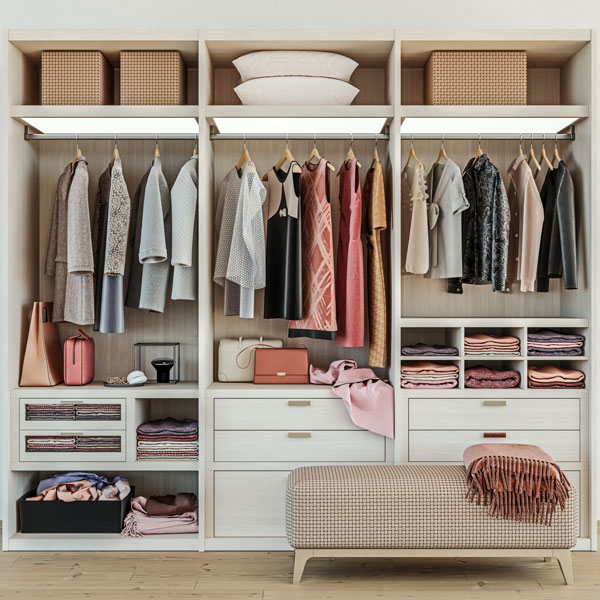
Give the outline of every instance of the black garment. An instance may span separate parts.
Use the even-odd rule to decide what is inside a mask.
[[[576,227],[574,200],[574,191],[572,179],[564,161],[560,161],[556,168],[547,172],[541,192],[541,197],[544,208],[544,220],[542,232],[538,265],[538,279],[537,292],[549,292],[549,278],[559,278],[564,275],[564,289],[578,289],[577,272]]]
[[[302,320],[302,275],[301,252],[301,218],[300,173],[293,173],[293,162],[287,171],[280,169],[273,171],[280,184],[281,193],[279,207],[267,221],[266,260],[266,286],[264,300],[264,319],[279,318],[290,320]],[[293,176],[293,187],[298,203],[297,210],[288,210],[289,204],[296,202],[296,198],[286,198],[286,181],[289,176]]]
[[[448,293],[462,293],[462,284],[485,285],[492,283],[492,291],[505,291],[507,272],[509,241],[510,207],[505,188],[499,171],[491,162],[485,153],[478,158],[471,158],[463,173],[463,183],[469,206],[462,214],[463,277],[448,279]]]
[[[93,328],[94,331],[99,331],[100,327],[102,292],[104,278],[103,276],[104,272],[106,245],[111,179],[111,171],[109,166],[99,177],[98,187],[94,220],[93,237],[94,260],[95,266],[94,276],[95,280],[95,320]]]

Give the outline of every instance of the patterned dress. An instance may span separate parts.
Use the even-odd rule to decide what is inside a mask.
[[[322,158],[318,163],[305,163],[302,169],[301,180],[302,212],[302,228],[301,235],[302,241],[303,319],[291,321],[289,327],[289,337],[305,337],[330,340],[335,339],[337,329],[332,224],[331,209],[329,198],[329,172],[326,159]]]

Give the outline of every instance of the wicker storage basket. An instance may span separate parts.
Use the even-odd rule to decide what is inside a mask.
[[[433,51],[425,67],[425,104],[442,105],[527,105],[527,55],[525,51]]]
[[[120,76],[120,103],[124,105],[178,105],[186,103],[186,72],[183,60],[178,51],[121,51]]]
[[[41,105],[96,105],[113,104],[113,70],[111,65],[100,51],[41,51]]]

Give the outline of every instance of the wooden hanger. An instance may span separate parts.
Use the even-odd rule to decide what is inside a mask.
[[[248,149],[247,149],[245,133],[244,135],[244,139],[242,152],[240,158],[237,163],[236,166],[236,170],[240,170],[246,162],[252,162]]]
[[[543,140],[541,154],[539,161],[540,164],[545,163],[550,171],[553,170],[553,166],[546,153],[545,146],[545,135],[544,133]]]
[[[160,158],[160,152],[158,142],[158,134],[156,134],[156,142],[154,154],[154,159]]]
[[[321,161],[322,158],[317,148],[316,143],[316,134],[314,134],[314,139],[313,148],[311,152],[307,161],[307,163],[311,163],[312,160],[316,158],[317,159],[317,163]],[[337,169],[328,161],[326,162],[327,166],[330,170],[334,171]]]
[[[349,148],[345,158],[344,161],[345,164],[352,160],[356,158],[354,153],[353,150],[353,134],[351,134],[351,140]],[[362,167],[361,163],[357,160],[356,163],[360,169]]]
[[[380,160],[378,152],[378,134],[375,134],[375,143],[373,151],[373,159],[370,168],[374,168],[372,167],[378,162],[380,162]]]
[[[440,163],[442,159],[448,161],[449,159],[444,147],[444,136],[442,133],[441,145],[437,159],[434,163],[433,166],[434,167]]]
[[[193,156],[197,156],[198,154],[198,135],[196,135],[195,138],[195,143],[193,152]]]
[[[530,148],[527,161],[530,166],[531,166],[532,161],[536,169],[536,173],[534,174],[534,178],[535,176],[542,168],[535,156],[534,150],[533,147],[533,132],[531,135],[531,139]]]
[[[117,136],[115,133],[115,140],[113,154],[109,167],[111,170],[114,164],[115,160],[120,158],[119,152],[117,144]]]
[[[478,143],[478,148],[475,156],[475,160],[476,160],[484,154],[484,153],[481,148],[481,134],[479,134]]]
[[[411,142],[409,156],[405,164],[404,169],[406,169],[412,160],[414,160],[419,168],[424,169],[424,165],[423,164],[417,156],[414,150],[414,142],[412,134],[411,136]]]
[[[286,161],[291,163],[292,173],[301,173],[301,168],[293,156],[289,148],[289,139],[286,135],[286,145],[278,162],[274,165],[273,169],[276,171],[280,169],[281,167]],[[263,176],[262,180],[267,181],[268,177],[268,173]]]
[[[555,139],[553,155],[552,164],[553,166],[556,160],[558,164],[559,163],[560,163],[562,159],[561,158],[558,151],[557,144],[557,134],[555,134]]]
[[[78,141],[78,136],[76,133],[75,137],[76,143],[76,149],[74,157],[72,162],[73,166],[82,156],[82,153],[79,146]]]
[[[522,145],[522,141],[523,137],[521,133],[520,135],[519,142],[519,156],[521,156],[525,153],[523,153]]]

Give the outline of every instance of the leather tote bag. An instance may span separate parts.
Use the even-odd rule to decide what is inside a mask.
[[[94,340],[88,336],[80,329],[78,334],[67,339],[64,344],[64,381],[66,385],[85,385],[93,380],[95,371],[95,349]]]
[[[238,339],[222,339],[219,344],[218,365],[218,380],[221,382],[252,382],[254,377],[255,357],[255,351],[259,348],[281,348],[283,344],[282,340],[263,340],[263,338],[257,339],[245,339],[241,337]]]
[[[260,348],[256,350],[254,384],[309,384],[309,375],[308,352],[306,348],[296,348],[264,349]]]
[[[54,386],[63,382],[63,357],[60,344],[57,325],[52,322],[52,302],[34,302],[20,381],[20,385],[24,387],[37,386],[47,387]]]

